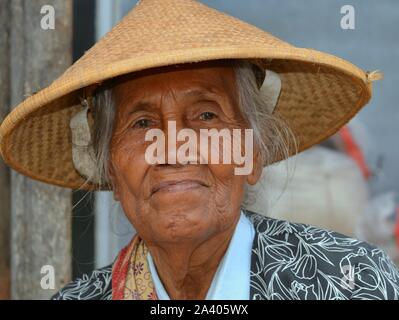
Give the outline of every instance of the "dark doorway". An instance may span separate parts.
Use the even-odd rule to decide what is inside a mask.
[[[93,206],[94,202],[94,193],[82,191],[74,191],[72,199],[73,208],[72,227],[72,266],[73,278],[80,277],[84,274],[89,273],[94,269],[94,222],[95,222]],[[78,60],[95,42],[95,0],[74,0],[73,39],[73,57],[74,61]]]

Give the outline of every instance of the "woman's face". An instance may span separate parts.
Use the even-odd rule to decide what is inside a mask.
[[[158,128],[164,131],[166,144],[168,141],[168,121],[175,121],[177,133],[182,128],[191,128],[198,134],[200,129],[230,129],[247,127],[238,107],[234,71],[231,67],[215,62],[201,62],[194,66],[173,66],[155,70],[149,70],[125,77],[113,90],[117,109],[110,151],[111,173],[115,198],[120,201],[125,213],[142,238],[149,243],[178,243],[182,241],[188,241],[200,243],[232,226],[238,219],[246,181],[253,184],[258,180],[261,168],[255,155],[252,174],[246,176],[234,174],[235,164],[175,164],[168,162],[168,156],[163,164],[149,164],[145,156],[147,148],[153,142],[144,140],[147,130]],[[176,142],[177,149],[185,142]]]

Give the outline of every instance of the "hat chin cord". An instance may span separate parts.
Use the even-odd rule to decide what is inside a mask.
[[[266,74],[265,79],[260,89],[261,93],[265,96],[269,104],[268,103],[269,108],[268,112],[271,114],[275,111],[281,91],[282,85],[280,76],[276,73],[270,70],[266,70]]]
[[[93,183],[99,183],[99,176],[96,164],[96,159],[92,142],[89,123],[88,120],[89,105],[85,98],[82,102],[83,109],[71,118],[70,127],[72,134],[72,158],[75,169],[83,176]]]

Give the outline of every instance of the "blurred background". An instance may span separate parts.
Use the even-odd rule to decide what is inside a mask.
[[[255,25],[294,45],[328,52],[348,60],[365,70],[382,70],[385,79],[373,83],[374,98],[352,121],[333,137],[319,145],[289,160],[265,169],[260,183],[248,193],[247,208],[272,217],[310,224],[330,229],[368,241],[382,247],[399,266],[399,171],[397,167],[399,160],[399,110],[397,106],[399,91],[396,87],[399,82],[399,1],[395,0],[201,0],[202,3]],[[110,192],[89,193],[78,191],[73,192],[31,181],[9,170],[0,160],[0,299],[16,298],[46,299],[70,280],[112,263],[118,252],[131,238],[134,231]],[[116,24],[138,2],[134,0],[0,0],[0,120],[26,96],[48,85]],[[55,7],[55,30],[40,29],[41,9],[45,4]],[[41,267],[46,265],[55,266],[55,287],[45,291],[39,282],[43,274]],[[346,29],[340,23],[352,14],[354,28]]]

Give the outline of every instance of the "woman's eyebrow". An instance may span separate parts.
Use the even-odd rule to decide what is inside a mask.
[[[130,107],[129,114],[131,114],[137,112],[150,110],[154,108],[153,104],[149,102],[145,101],[139,101],[135,103]]]
[[[220,97],[220,94],[215,93],[217,92],[217,91],[211,88],[204,88],[200,87],[202,88],[191,88],[183,92],[182,96],[185,98],[191,98],[214,97]],[[142,111],[150,111],[154,108],[154,104],[151,102],[143,100],[141,100],[132,104],[129,111],[129,114]]]
[[[218,96],[220,95],[216,93],[219,92],[211,87],[204,88],[200,87],[202,88],[193,88],[186,91],[183,94],[184,97],[190,97],[194,98],[206,96]]]

